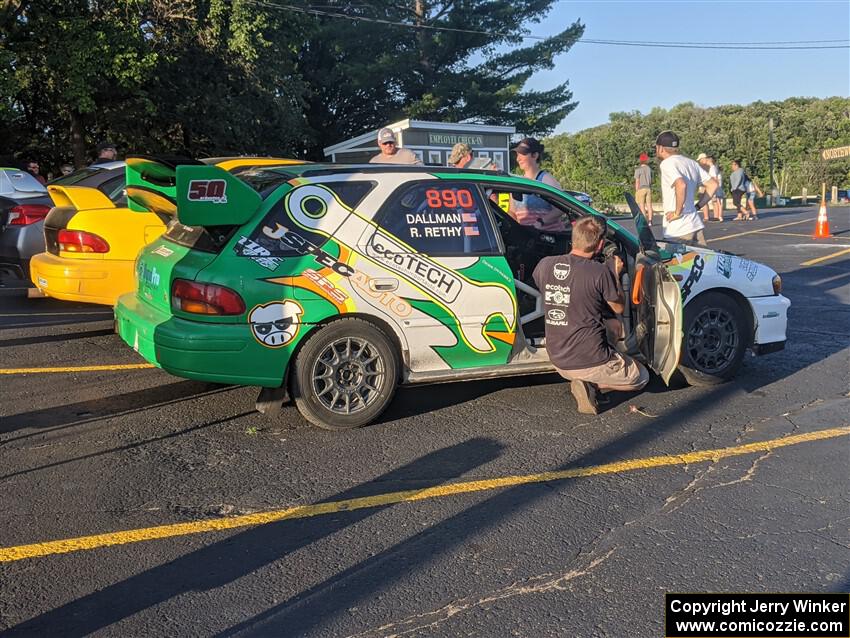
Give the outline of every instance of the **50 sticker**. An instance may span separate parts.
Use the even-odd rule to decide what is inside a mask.
[[[190,201],[209,202],[219,204],[227,204],[226,189],[226,182],[221,179],[215,179],[211,180],[190,180],[186,199]]]

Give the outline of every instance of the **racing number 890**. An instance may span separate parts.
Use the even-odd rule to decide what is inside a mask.
[[[475,207],[473,198],[469,190],[464,189],[460,190],[442,190],[430,189],[425,191],[427,206],[432,209],[448,208],[451,209],[471,209]]]

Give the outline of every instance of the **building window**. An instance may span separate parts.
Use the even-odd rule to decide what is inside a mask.
[[[439,150],[428,150],[428,165],[432,165],[439,166],[443,164],[442,156],[442,152]]]
[[[507,169],[506,168],[504,152],[499,151],[495,151],[492,155],[493,162],[495,166],[496,170],[502,171]]]

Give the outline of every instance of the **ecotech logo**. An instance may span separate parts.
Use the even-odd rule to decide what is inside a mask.
[[[457,299],[463,286],[462,280],[447,269],[437,264],[424,256],[413,252],[401,245],[385,234],[376,231],[366,247],[366,254],[391,270],[410,279],[435,296],[446,303],[452,303]]]

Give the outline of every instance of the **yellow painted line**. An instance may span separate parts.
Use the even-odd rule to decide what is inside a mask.
[[[707,243],[715,242],[762,232],[804,223],[808,223],[815,224],[816,220],[812,219],[813,220],[802,220],[759,229],[723,236],[711,239],[707,239]]]
[[[103,371],[112,371],[154,368],[154,365],[147,363],[138,363],[136,364],[120,364],[65,367],[16,368],[0,369],[0,374],[4,375],[27,374],[60,373],[86,372]]]
[[[521,485],[565,480],[669,466],[685,465],[768,451],[803,443],[850,435],[850,426],[844,426],[731,447],[629,460],[573,469],[461,482],[421,489],[391,492],[372,496],[333,501],[232,517],[173,524],[10,547],[0,548],[0,562],[8,562],[165,538],[212,532],[217,532],[272,523],[287,519],[309,518],[329,514],[511,487]]]
[[[842,250],[820,257],[809,260],[800,264],[802,266],[809,266],[831,259],[850,253],[850,248],[846,248]]]

